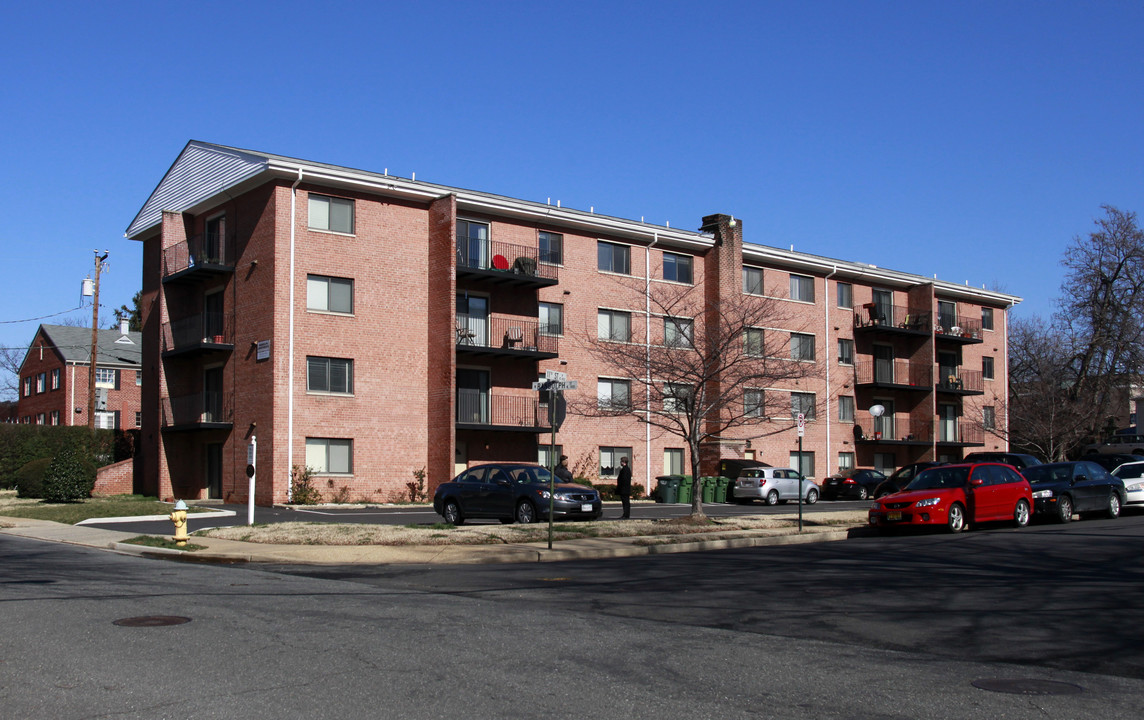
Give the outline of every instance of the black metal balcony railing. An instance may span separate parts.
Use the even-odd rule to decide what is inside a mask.
[[[553,281],[558,280],[558,266],[540,262],[540,254],[539,249],[502,242],[458,237],[457,244],[457,262],[459,270],[465,269],[485,271],[494,271]]]
[[[218,270],[232,270],[234,262],[233,238],[212,234],[205,234],[196,236],[166,248],[163,252],[163,273],[165,277],[197,268],[206,268]]]
[[[928,390],[932,380],[932,368],[927,364],[913,363],[905,359],[883,360],[863,359],[857,361],[855,365],[857,384],[861,385],[866,384],[908,386]]]
[[[166,323],[162,327],[163,348],[164,352],[223,345],[233,345],[234,341],[233,315],[229,313],[212,312],[195,315]]]
[[[230,394],[214,391],[207,391],[179,397],[167,397],[162,399],[163,427],[217,425],[230,425],[233,421],[232,416],[233,410]]]
[[[957,316],[938,312],[935,316],[935,331],[939,336],[969,340],[981,340],[982,330],[981,318]]]
[[[497,348],[558,355],[559,345],[559,338],[544,331],[549,329],[535,320],[497,316],[487,317],[458,314],[456,325],[456,342],[459,347],[490,348]]]
[[[984,445],[984,432],[983,427],[958,423],[954,424],[939,421],[937,442],[960,445]]]
[[[866,303],[860,310],[854,313],[855,328],[871,328],[903,330],[928,333],[930,329],[930,314],[928,310],[922,310],[900,306],[892,306],[873,303]]]
[[[934,433],[933,423],[913,418],[905,414],[898,414],[891,416],[884,416],[877,418],[867,415],[864,420],[859,423],[859,427],[863,429],[863,435],[858,440],[869,442],[918,442],[929,443],[933,441]]]
[[[983,373],[979,371],[964,370],[958,368],[940,367],[936,385],[937,391],[971,393],[977,394],[984,392],[983,379]]]
[[[536,397],[497,394],[470,388],[457,388],[456,420],[457,424],[525,428],[549,428],[548,408],[540,403]]]

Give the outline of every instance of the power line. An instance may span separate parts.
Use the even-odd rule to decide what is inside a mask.
[[[75,308],[51,314],[38,317],[20,320],[16,320],[0,321],[0,324],[11,324],[29,322],[45,319],[77,311],[83,309],[83,305],[82,305]]]

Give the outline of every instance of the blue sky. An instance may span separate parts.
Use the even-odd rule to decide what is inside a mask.
[[[1047,315],[1060,288],[1062,251],[1072,238],[1090,232],[1103,204],[1144,211],[1144,51],[1144,3],[1139,0],[903,2],[482,2],[352,3],[272,2],[47,2],[15,4],[5,11],[0,158],[8,284],[0,312],[0,346],[25,346],[38,322],[14,322],[75,308],[96,248],[110,251],[111,270],[103,277],[101,324],[140,287],[141,248],[122,233],[187,141],[198,139],[458,186],[693,229],[704,215],[721,211],[743,219],[746,240],[998,289],[1026,298],[1017,316]],[[91,317],[88,309],[46,320]]]

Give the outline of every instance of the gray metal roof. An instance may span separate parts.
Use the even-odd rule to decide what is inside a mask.
[[[97,338],[97,366],[141,368],[142,336],[141,332],[130,332],[125,337],[117,329],[100,329]],[[90,364],[91,328],[54,325],[41,325],[39,330],[47,340],[48,344],[55,347],[67,363],[76,364]],[[124,337],[131,342],[123,341]]]

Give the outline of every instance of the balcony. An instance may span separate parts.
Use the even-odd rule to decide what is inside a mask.
[[[855,442],[859,444],[898,445],[907,445],[927,446],[932,445],[934,436],[934,423],[913,418],[905,414],[898,414],[893,416],[884,416],[877,419],[867,415],[864,424],[856,425]],[[874,428],[871,432],[864,432],[860,437],[858,433],[864,427]]]
[[[979,426],[968,426],[960,424],[953,424],[946,422],[939,422],[939,430],[937,440],[938,446],[954,446],[958,447],[975,446],[984,446],[984,430]]]
[[[457,388],[456,429],[508,431],[512,432],[538,433],[550,430],[547,405],[542,405],[535,394],[527,396],[492,393],[470,388]]]
[[[928,364],[922,365],[905,359],[885,360],[864,359],[856,361],[856,386],[861,387],[929,392],[932,382],[932,369]]]
[[[983,343],[982,330],[982,324],[980,318],[975,318],[963,316],[956,316],[939,313],[935,317],[935,332],[937,339],[955,342],[959,344]]]
[[[937,391],[949,394],[960,395],[984,395],[982,371],[970,371],[957,368],[941,367],[936,384]]]
[[[490,318],[458,314],[456,322],[456,345],[458,353],[470,356],[524,357],[535,360],[556,358],[559,354],[559,337],[544,332],[538,320],[494,316]]]
[[[460,239],[457,248],[457,278],[472,278],[497,284],[535,288],[556,285],[559,281],[558,266],[539,262],[539,249],[501,242]]]
[[[920,309],[897,306],[880,305],[873,303],[867,303],[854,312],[854,326],[856,334],[860,332],[894,335],[928,336],[931,332],[930,311],[926,309]]]
[[[233,422],[232,398],[229,394],[208,391],[177,397],[166,397],[161,399],[162,413],[162,430],[171,432],[200,430],[231,429]]]
[[[210,234],[197,236],[164,249],[163,254],[163,283],[199,281],[216,275],[231,274],[234,270],[234,243],[233,238]]]
[[[203,313],[178,320],[164,323],[162,327],[162,354],[164,358],[182,355],[194,355],[234,351],[234,330],[233,315],[229,313]]]

